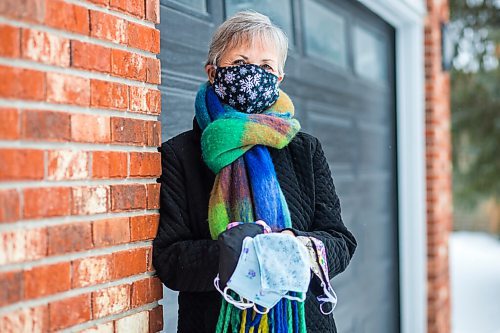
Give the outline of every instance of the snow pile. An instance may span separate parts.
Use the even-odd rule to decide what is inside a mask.
[[[450,237],[450,265],[452,297],[452,333],[500,333],[500,241],[493,236],[484,233],[459,231],[452,233]]]

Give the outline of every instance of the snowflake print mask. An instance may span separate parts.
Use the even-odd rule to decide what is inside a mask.
[[[246,113],[260,113],[275,103],[279,96],[278,81],[278,77],[257,65],[251,64],[232,66],[222,67],[217,67],[213,85],[215,93],[223,103],[227,104],[240,111]]]

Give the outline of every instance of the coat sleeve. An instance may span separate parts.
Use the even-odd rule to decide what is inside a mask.
[[[159,278],[168,288],[178,291],[199,292],[215,290],[213,280],[218,272],[219,250],[216,240],[206,239],[196,239],[188,225],[187,196],[183,169],[171,146],[168,142],[161,148],[162,162],[162,174],[160,178],[160,221],[158,231],[153,243],[153,265]]]
[[[315,208],[314,216],[310,230],[303,231],[295,228],[288,228],[297,236],[312,236],[322,241],[326,247],[329,279],[331,279],[346,269],[354,253],[357,246],[357,242],[353,234],[347,229],[342,220],[341,213],[340,200],[336,192],[329,166],[320,142],[316,137],[316,148],[313,157]]]

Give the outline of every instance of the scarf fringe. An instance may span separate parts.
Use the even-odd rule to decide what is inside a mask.
[[[216,328],[216,333],[249,333],[307,333],[305,317],[305,309],[304,302],[293,301],[286,299],[282,299],[270,310],[268,314],[263,315],[256,313],[253,309],[241,310],[235,307],[223,299],[219,316]]]

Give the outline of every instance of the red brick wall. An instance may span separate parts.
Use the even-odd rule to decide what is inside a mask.
[[[0,0],[0,302],[0,332],[43,332],[69,328],[91,332],[97,327],[100,332],[156,332],[162,329],[162,309],[157,302],[162,296],[162,286],[151,265],[152,243],[158,224],[158,207],[159,185],[155,181],[161,172],[160,157],[156,147],[160,145],[160,93],[159,31],[154,27],[159,21],[159,0]]]
[[[426,113],[426,167],[427,195],[428,283],[428,333],[451,333],[451,301],[449,267],[449,248],[448,244],[449,234],[452,229],[451,146],[450,109],[450,93],[449,74],[442,71],[441,62],[441,44],[440,23],[448,21],[449,17],[448,1],[444,0],[427,0],[427,7],[428,13],[425,24],[425,37]]]

